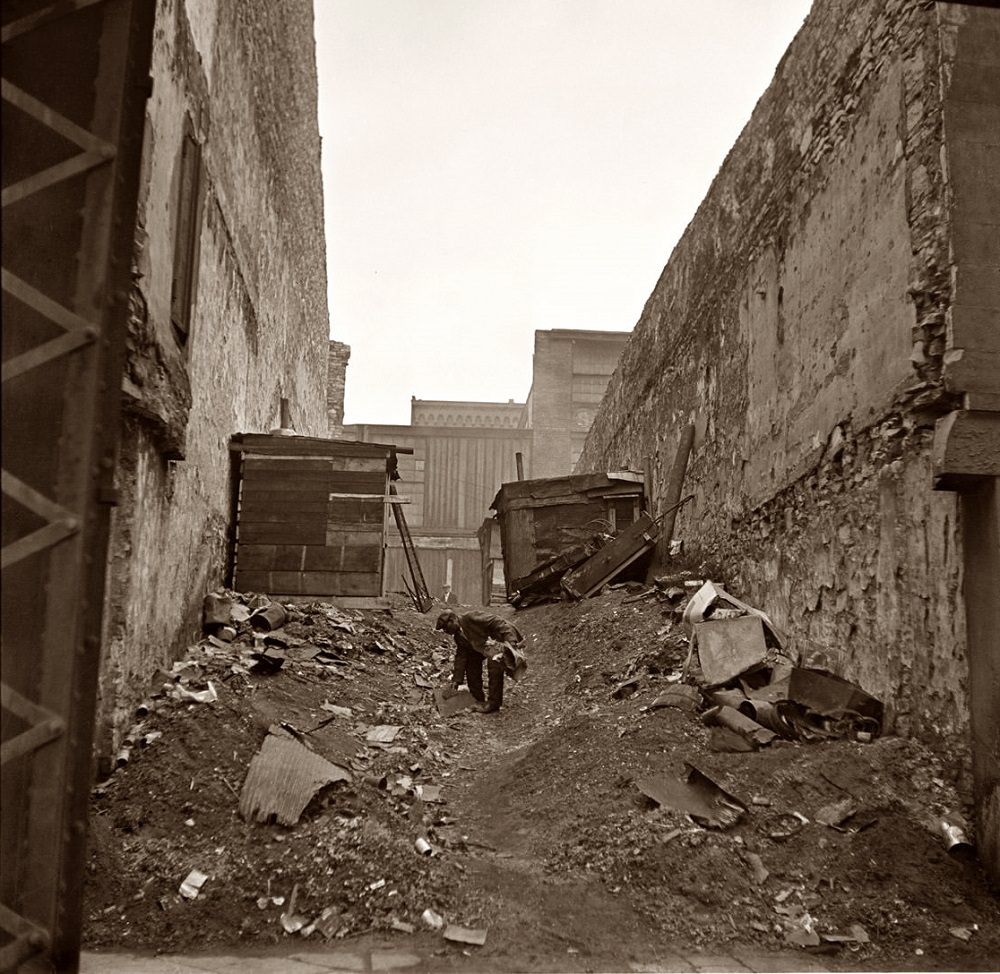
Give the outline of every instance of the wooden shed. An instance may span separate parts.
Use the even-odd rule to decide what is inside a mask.
[[[266,593],[274,597],[312,597],[375,598],[383,595],[383,567],[387,511],[391,502],[389,484],[396,476],[396,447],[388,445],[281,434],[242,434],[234,437],[231,447],[236,459],[235,534],[233,549],[233,587],[240,591]]]
[[[520,590],[522,582],[540,566],[571,548],[585,543],[597,533],[616,535],[639,518],[643,505],[643,475],[627,471],[604,474],[589,474],[511,482],[502,485],[491,506],[498,513],[506,589],[508,598]]]

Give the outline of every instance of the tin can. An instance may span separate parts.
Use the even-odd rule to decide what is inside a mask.
[[[415,847],[418,852],[424,855],[428,855],[432,852],[432,848],[425,838],[419,836],[415,841]]]
[[[974,856],[974,847],[961,824],[953,817],[946,817],[940,821],[939,826],[943,836],[948,854],[956,858],[968,859]]]

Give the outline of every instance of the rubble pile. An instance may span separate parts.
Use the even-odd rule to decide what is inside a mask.
[[[412,930],[426,909],[463,919],[452,891],[464,866],[445,851],[462,844],[447,807],[448,779],[455,767],[447,735],[432,726],[430,688],[445,682],[452,655],[422,616],[403,611],[422,625],[399,627],[391,612],[342,611],[325,604],[286,607],[260,599],[257,604],[228,593],[233,617],[217,623],[206,602],[206,637],[160,679],[140,709],[114,775],[94,789],[87,936],[94,945],[142,945],[164,947],[231,940],[274,941],[290,933],[336,938],[372,929]],[[272,762],[278,777],[269,782],[264,764],[270,742],[284,745]],[[247,797],[253,769],[261,767],[256,794]],[[202,877],[196,888],[184,883],[192,869]],[[305,770],[296,776],[296,751]],[[317,772],[318,763],[335,773]]]
[[[541,605],[517,613],[517,626],[528,636],[529,670],[496,715],[446,711],[438,692],[450,673],[451,647],[433,621],[400,602],[389,611],[338,610],[328,605],[284,606],[225,593],[230,615],[207,625],[206,637],[158,683],[133,731],[130,755],[94,793],[86,933],[89,944],[158,949],[307,938],[320,943],[370,930],[475,952],[519,970],[537,966],[533,950],[568,952],[591,966],[621,955],[622,943],[711,948],[733,943],[825,953],[829,964],[919,966],[921,956],[972,971],[1000,952],[1000,905],[985,887],[967,836],[968,769],[920,743],[887,735],[861,688],[809,665],[764,615],[704,578],[691,574],[611,587],[584,601]],[[778,730],[718,723],[719,709],[762,698],[789,702]],[[813,678],[842,697],[816,699]],[[730,627],[721,641],[703,626]]]

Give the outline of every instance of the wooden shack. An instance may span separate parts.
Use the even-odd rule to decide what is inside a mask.
[[[511,482],[502,485],[491,506],[498,513],[506,589],[508,599],[520,590],[522,582],[538,568],[571,548],[585,544],[597,533],[614,536],[639,519],[643,504],[643,475],[624,470],[605,474],[587,474]]]
[[[242,434],[233,438],[235,494],[234,503],[233,587],[239,591],[265,593],[274,597],[378,598],[384,593],[383,568],[387,506],[400,498],[390,498],[389,482],[396,478],[396,447],[388,445],[281,434]]]

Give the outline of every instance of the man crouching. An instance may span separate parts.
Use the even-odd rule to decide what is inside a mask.
[[[481,610],[473,610],[462,614],[446,609],[438,617],[435,628],[453,636],[456,644],[451,687],[453,693],[464,681],[477,702],[476,709],[484,714],[498,711],[502,705],[505,673],[510,672],[517,680],[522,675],[527,665],[520,647],[525,638],[514,625],[497,615]],[[488,676],[488,696],[484,696],[482,667],[484,658],[487,662]]]

